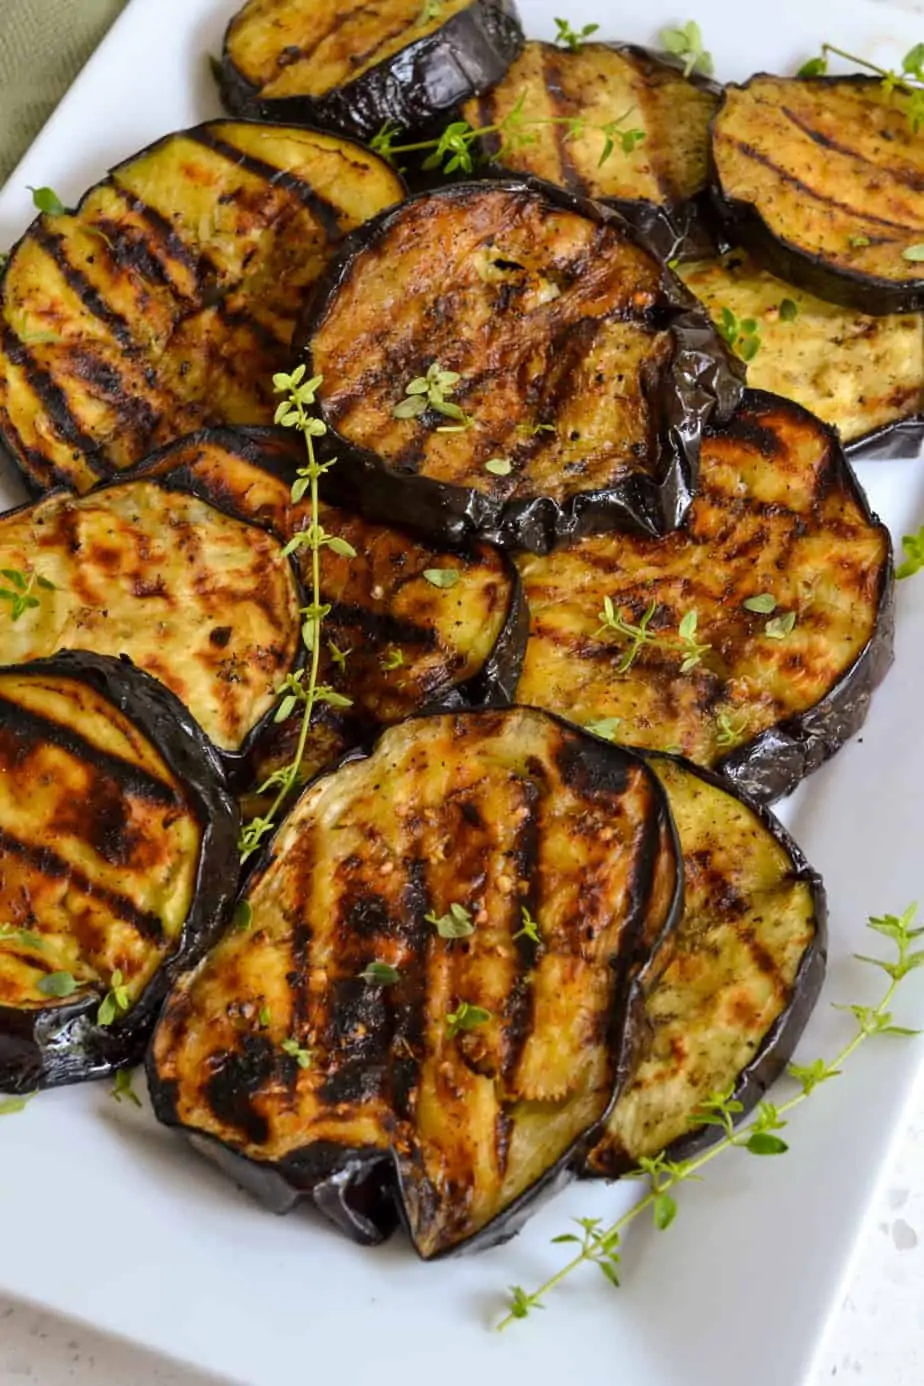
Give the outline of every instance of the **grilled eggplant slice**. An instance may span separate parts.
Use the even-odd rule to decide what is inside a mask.
[[[686,1159],[723,1133],[715,1126],[696,1125],[695,1112],[710,1093],[730,1091],[748,1113],[785,1069],[815,1004],[823,982],[826,953],[826,898],[820,878],[807,864],[796,844],[772,815],[732,793],[726,781],[677,758],[655,754],[648,760],[667,792],[679,835],[684,869],[684,906],[679,920],[659,954],[656,973],[645,997],[645,1018],[635,1071],[608,1118],[605,1135],[588,1158],[585,1173],[615,1178],[636,1166],[639,1159],[667,1151],[672,1159]]]
[[[677,273],[719,324],[726,309],[740,323],[754,322],[757,331],[741,341],[754,340],[760,347],[747,364],[749,385],[795,400],[837,428],[851,457],[884,457],[915,452],[924,437],[924,315],[898,314],[875,317],[828,303],[781,280],[760,267],[741,249],[725,255],[678,265]]]
[[[626,1073],[643,983],[658,945],[657,925],[670,928],[679,906],[677,851],[662,789],[641,759],[531,708],[417,717],[385,732],[373,753],[314,783],[282,825],[261,871],[247,885],[252,926],[227,935],[201,967],[182,980],[171,994],[149,1051],[148,1070],[155,1111],[163,1122],[181,1127],[280,1212],[305,1195],[353,1236],[370,1241],[390,1232],[397,1202],[418,1253],[426,1258],[508,1237],[541,1192],[565,1180],[596,1134]],[[524,906],[535,923],[535,941],[524,930]]]
[[[37,492],[62,483],[83,492],[142,459],[152,450],[204,423],[270,423],[275,409],[272,374],[288,367],[293,326],[308,288],[322,271],[343,235],[404,195],[401,180],[380,158],[347,141],[303,130],[219,120],[169,137],[121,165],[83,198],[75,214],[39,217],[13,251],[0,284],[0,438]]]
[[[466,104],[463,114],[475,128],[498,125],[517,109],[525,121],[580,121],[583,128],[574,135],[564,124],[528,127],[531,142],[506,148],[500,132],[483,138],[482,145],[488,160],[511,171],[539,176],[578,194],[613,204],[668,259],[684,248],[707,254],[711,210],[708,195],[709,125],[718,103],[720,88],[700,76],[686,77],[680,67],[636,46],[586,42],[574,52],[531,39],[503,79],[488,92]],[[619,131],[632,131],[644,137],[624,151]],[[603,126],[620,127],[608,137]]]
[[[305,779],[336,761],[347,748],[371,741],[380,728],[428,707],[511,702],[518,684],[528,631],[528,617],[516,568],[503,552],[480,543],[452,553],[430,547],[405,532],[366,522],[351,510],[321,502],[320,519],[326,531],[349,542],[356,556],[347,559],[326,548],[321,557],[322,600],[332,608],[324,621],[321,680],[352,701],[348,711],[322,706],[316,713],[301,769]],[[206,430],[167,448],[145,465],[146,474],[169,476],[171,486],[189,490],[209,503],[267,527],[285,543],[310,524],[310,504],[291,502],[291,487],[305,458],[301,441],[280,430]],[[250,750],[251,782],[257,786],[277,767],[292,761],[301,727],[300,713],[284,723],[266,723]],[[310,587],[310,555],[303,549],[296,558],[306,589]]]
[[[728,86],[712,127],[713,197],[734,243],[744,245],[773,273],[825,299],[875,316],[924,309],[924,282],[919,265],[903,253],[924,241],[924,150],[908,118],[908,97],[898,91],[887,91],[878,78],[858,76],[791,79],[759,74],[741,86]]]
[[[388,121],[409,130],[432,127],[464,101],[499,81],[522,48],[523,36],[513,0],[442,0],[421,5],[418,0],[384,0],[372,6],[357,0],[249,0],[231,22],[226,35],[222,68],[222,94],[232,113],[313,126],[368,140]]]
[[[62,491],[0,517],[0,564],[10,619],[0,621],[0,663],[23,663],[68,648],[127,658],[165,684],[185,704],[216,746],[230,754],[241,753],[274,706],[277,686],[302,657],[299,583],[278,537],[228,510],[221,510],[182,486],[181,476],[121,481],[82,497]]]
[[[588,538],[550,557],[518,559],[531,615],[531,633],[517,699],[565,713],[583,725],[618,718],[617,734],[626,744],[682,752],[697,764],[715,766],[744,791],[763,803],[787,793],[863,725],[871,695],[892,662],[894,586],[889,532],[874,517],[832,431],[798,405],[755,390],[730,423],[704,437],[700,488],[683,528],[658,541],[618,534]]]
[[[619,524],[659,534],[680,522],[694,485],[702,429],[710,418],[727,418],[740,396],[740,363],[732,361],[707,318],[616,214],[543,183],[506,181],[458,184],[414,197],[353,235],[316,296],[301,341],[315,374],[324,375],[322,410],[333,431],[340,473],[351,479],[367,517],[408,524],[452,543],[471,535],[543,552],[564,539]]]
[[[101,1076],[139,1060],[164,996],[179,974],[201,957],[223,927],[238,879],[237,810],[226,790],[216,754],[199,727],[169,691],[127,662],[84,654],[67,653],[0,672],[0,1090],[20,1093]]]

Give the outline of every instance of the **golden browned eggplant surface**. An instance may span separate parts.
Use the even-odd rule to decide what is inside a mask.
[[[535,190],[478,184],[411,201],[358,253],[310,338],[313,366],[324,377],[323,400],[327,416],[349,443],[371,450],[396,470],[475,490],[505,500],[541,495],[558,500],[611,486],[633,474],[655,472],[661,460],[657,382],[668,366],[673,347],[671,333],[658,325],[668,305],[659,264],[615,225],[557,207]],[[438,372],[450,373],[444,394],[455,414],[434,409],[426,382],[442,392]]]
[[[658,956],[657,976],[647,994],[638,1061],[632,1079],[608,1118],[605,1136],[588,1159],[588,1173],[620,1174],[644,1156],[652,1157],[691,1134],[699,1105],[712,1094],[733,1089],[751,1105],[787,1062],[813,1006],[823,974],[824,909],[818,880],[797,855],[785,835],[729,791],[678,762],[656,756],[650,763],[666,789],[680,839],[684,870],[684,904],[680,919]],[[753,1090],[744,1091],[747,1071],[760,1062],[765,1068]]]
[[[560,1163],[606,1112],[632,1030],[634,1010],[627,1011],[627,984],[647,963],[656,923],[663,923],[677,863],[658,860],[674,851],[656,781],[637,760],[531,709],[416,718],[386,732],[369,758],[349,764],[308,789],[274,841],[271,859],[247,888],[250,927],[230,933],[170,997],[151,1050],[152,1087],[161,1117],[217,1139],[251,1160],[303,1179],[314,1159],[328,1173],[358,1156],[392,1153],[411,1235],[424,1257],[445,1251],[477,1234]]]
[[[726,309],[741,323],[754,323],[757,351],[748,361],[749,385],[793,399],[838,429],[846,444],[924,411],[924,317],[920,313],[873,316],[827,302],[772,275],[739,249],[717,258],[680,264],[676,271],[719,325]],[[739,346],[748,339],[741,335]]]
[[[219,120],[167,138],[118,168],[85,196],[75,214],[41,216],[14,250],[0,285],[0,434],[33,486],[44,489],[62,481],[82,492],[143,458],[149,451],[205,423],[270,423],[274,407],[272,375],[287,366],[294,324],[305,296],[343,235],[403,195],[401,181],[383,161],[350,142],[305,130]]]
[[[684,77],[681,71],[639,50],[587,42],[574,52],[541,41],[529,41],[500,84],[464,106],[464,116],[477,128],[498,124],[516,110],[527,124],[528,142],[502,145],[500,136],[485,137],[486,148],[505,168],[542,177],[583,195],[675,205],[699,194],[707,183],[710,120],[718,103],[716,95]],[[641,133],[631,150],[623,150],[620,131]],[[618,124],[611,151],[607,153],[607,136],[600,127]],[[564,121],[583,121],[580,132],[572,135]],[[561,122],[553,125],[531,124],[544,121]]]
[[[725,199],[752,208],[774,239],[826,271],[844,275],[877,294],[877,285],[895,289],[921,282],[920,268],[903,253],[924,239],[924,147],[907,116],[907,97],[873,78],[853,77],[802,81],[758,74],[742,87],[730,86],[714,123],[712,144],[716,175]]]
[[[409,45],[429,35],[470,4],[470,0],[442,0],[438,6],[421,5],[419,0],[383,0],[371,5],[360,0],[249,0],[231,23],[226,40],[226,55],[239,74],[268,99],[301,95],[320,96],[355,79]]]
[[[85,683],[53,674],[22,673],[6,669],[0,681],[0,1007],[37,1011],[55,1007],[96,989],[102,999],[116,970],[122,973],[127,1010],[177,942],[196,889],[201,827],[184,789],[155,748],[115,706]],[[72,980],[55,987],[63,973]]]
[[[531,632],[517,700],[549,708],[587,725],[609,718],[608,733],[627,743],[660,750],[676,748],[701,765],[712,765],[772,728],[792,728],[796,719],[825,703],[877,638],[880,613],[890,605],[891,557],[887,530],[869,517],[864,499],[831,434],[812,415],[774,396],[753,394],[728,426],[704,438],[700,487],[684,527],[655,542],[626,534],[587,538],[546,558],[523,556],[517,559],[531,611]],[[831,726],[820,730],[831,751],[845,734],[832,707]],[[858,689],[862,704],[885,668]],[[883,619],[882,639],[887,644],[891,626]],[[781,771],[779,794],[792,768]]]
[[[80,497],[61,492],[0,518],[0,564],[11,599],[19,595],[14,576],[31,604],[17,618],[0,622],[0,664],[20,663],[70,648],[129,658],[162,682],[187,706],[217,746],[235,752],[274,705],[277,686],[292,667],[300,649],[299,593],[291,567],[276,536],[219,510],[183,490],[171,490],[154,480],[135,480]]]

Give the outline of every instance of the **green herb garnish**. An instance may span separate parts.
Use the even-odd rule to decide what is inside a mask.
[[[130,1070],[124,1069],[118,1071],[115,1075],[110,1094],[117,1103],[125,1099],[140,1109],[142,1105],[141,1101],[133,1089],[133,1075]]]
[[[446,1029],[447,1037],[453,1039],[460,1031],[467,1031],[477,1028],[490,1021],[492,1017],[491,1012],[463,1001],[455,1012],[446,1015]]]
[[[781,321],[790,322],[795,321],[798,316],[799,312],[798,304],[791,298],[785,298],[780,302],[779,309],[779,317]]]
[[[458,569],[452,568],[437,568],[423,570],[423,576],[428,583],[437,588],[448,589],[454,587],[459,580],[461,575]]]
[[[696,21],[691,20],[681,27],[661,29],[660,42],[667,52],[684,62],[684,77],[689,78],[696,70],[709,76],[713,71],[713,63],[711,54],[703,48],[702,32]]]
[[[302,1047],[295,1038],[287,1038],[282,1041],[280,1047],[285,1054],[296,1059],[299,1067],[303,1069],[311,1068],[312,1061],[312,1055],[311,1051]]]
[[[37,988],[43,995],[58,999],[66,998],[74,993],[82,983],[78,983],[70,972],[61,970],[45,975],[37,982]]]
[[[538,922],[533,918],[526,906],[521,906],[522,927],[512,936],[514,940],[524,936],[537,945],[542,942]]]
[[[42,603],[36,591],[53,591],[57,590],[53,583],[31,570],[25,572],[18,569],[0,569],[0,574],[9,583],[9,587],[0,587],[0,600],[8,602],[11,608],[11,620],[15,623],[29,610],[37,609]]]
[[[474,933],[475,927],[471,914],[466,908],[455,902],[449,905],[448,911],[441,916],[437,916],[434,911],[425,916],[425,921],[434,925],[440,937],[446,939],[457,939],[467,937]]]
[[[512,463],[511,459],[504,457],[494,457],[485,462],[484,466],[486,471],[498,477],[504,477],[509,475],[512,469]]]
[[[767,621],[764,628],[765,635],[772,639],[783,640],[790,634],[796,625],[797,617],[796,612],[790,611]]]
[[[380,661],[380,666],[384,672],[391,672],[403,667],[406,661],[402,650],[395,647],[391,647],[382,657]]]
[[[777,602],[771,593],[761,593],[745,599],[742,604],[745,609],[756,614],[770,615],[775,611]]]
[[[45,951],[45,940],[39,935],[29,930],[5,923],[0,925],[0,943],[9,942],[33,949],[37,951]]]
[[[66,208],[56,193],[50,187],[37,188],[27,185],[32,194],[33,205],[39,212],[53,216],[58,216],[66,214]]]
[[[598,719],[586,724],[586,730],[606,740],[615,740],[616,734],[624,719],[617,716]]]
[[[600,28],[599,24],[593,23],[585,25],[580,31],[574,31],[567,20],[555,17],[554,22],[558,31],[555,38],[554,42],[573,51],[578,51],[586,40]]]
[[[905,260],[911,262],[919,262],[924,261],[924,243],[918,243],[908,247],[903,250],[902,255]]]
[[[763,1157],[785,1154],[788,1144],[777,1134],[787,1126],[786,1118],[822,1084],[839,1076],[845,1064],[862,1042],[873,1035],[908,1036],[918,1032],[894,1023],[890,1008],[899,982],[913,970],[924,966],[924,950],[914,950],[924,933],[924,929],[913,927],[918,906],[912,905],[903,915],[869,919],[869,927],[894,942],[898,953],[897,961],[860,958],[885,972],[890,982],[878,1004],[841,1007],[853,1016],[857,1025],[852,1038],[832,1060],[819,1059],[807,1065],[790,1064],[787,1076],[799,1086],[795,1094],[781,1104],[761,1101],[752,1120],[740,1131],[734,1125],[742,1113],[742,1104],[729,1092],[712,1094],[699,1104],[690,1126],[715,1125],[723,1132],[722,1138],[699,1156],[676,1163],[663,1154],[640,1160],[637,1175],[649,1185],[641,1200],[608,1227],[599,1219],[575,1219],[581,1234],[567,1233],[552,1240],[557,1244],[574,1243],[578,1247],[571,1260],[532,1293],[519,1286],[511,1286],[508,1312],[497,1328],[504,1329],[544,1305],[545,1298],[581,1265],[594,1264],[611,1284],[619,1286],[618,1271],[623,1236],[627,1228],[645,1214],[651,1214],[656,1228],[666,1230],[678,1211],[673,1191],[681,1184],[697,1178],[700,1170],[732,1148]]]
[[[232,926],[236,932],[245,932],[251,927],[253,918],[252,906],[248,900],[242,899],[236,905],[233,917]]]
[[[23,1095],[4,1097],[0,1095],[0,1116],[15,1114],[21,1112],[27,1105],[37,1094],[33,1092],[28,1094]]]
[[[814,77],[827,75],[829,55],[834,55],[878,75],[884,92],[889,95],[896,90],[908,97],[907,118],[913,132],[918,133],[924,123],[924,43],[919,43],[909,50],[904,57],[901,71],[887,69],[827,42],[822,45],[821,55],[806,62],[798,69],[797,77]]]
[[[97,1015],[97,1022],[101,1027],[106,1027],[112,1024],[116,1018],[129,1010],[131,1003],[129,993],[124,981],[123,972],[119,969],[115,969],[112,974],[109,989],[100,1005]]]
[[[904,560],[896,570],[896,578],[900,580],[913,576],[924,567],[924,526],[922,526],[916,534],[903,536]]]
[[[734,719],[728,712],[719,712],[716,721],[717,726],[716,743],[718,747],[724,748],[738,743],[745,732],[747,727],[747,720],[743,714]]]
[[[752,361],[760,349],[761,343],[757,321],[752,318],[740,320],[732,310],[722,306],[720,320],[717,325],[720,334],[729,346],[746,362]]]
[[[400,980],[400,971],[392,965],[378,961],[374,961],[367,966],[358,976],[367,983],[383,987],[393,985]]]
[[[405,387],[405,397],[391,410],[395,418],[407,420],[419,417],[429,408],[446,417],[466,422],[468,417],[461,408],[449,399],[461,377],[457,372],[444,370],[435,362],[428,367],[426,375],[415,378]]]
[[[616,666],[616,673],[625,673],[631,668],[645,646],[652,645],[679,652],[683,656],[680,671],[685,674],[697,666],[712,646],[697,640],[698,615],[695,611],[687,612],[681,619],[677,638],[663,631],[651,631],[650,623],[657,609],[657,602],[653,599],[637,626],[626,620],[621,611],[617,611],[611,597],[605,596],[599,618],[601,623],[596,635],[606,632],[616,635],[626,643],[627,648]]]

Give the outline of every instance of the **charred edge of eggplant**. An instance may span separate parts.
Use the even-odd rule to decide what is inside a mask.
[[[525,39],[514,0],[474,0],[431,33],[411,43],[349,82],[322,95],[262,98],[259,91],[235,66],[229,52],[226,32],[222,61],[221,95],[228,112],[284,124],[311,125],[368,142],[388,119],[414,135],[432,128],[464,101],[496,84],[522,50]]]
[[[894,660],[895,590],[893,549],[890,533],[872,511],[865,493],[843,451],[836,431],[809,414],[817,426],[822,427],[829,438],[829,463],[852,496],[867,523],[878,528],[887,540],[887,555],[880,577],[874,628],[865,646],[827,694],[814,706],[771,727],[717,762],[715,769],[749,801],[767,805],[787,795],[834,754],[863,727],[873,693],[885,677]],[[761,391],[752,391],[755,400],[778,398]],[[810,413],[788,400],[789,409]]]
[[[810,886],[816,934],[802,956],[792,985],[790,1001],[770,1028],[754,1056],[738,1074],[731,1097],[743,1105],[735,1121],[742,1122],[784,1072],[815,1008],[825,980],[828,948],[828,913],[826,893],[822,877],[809,863],[797,842],[770,809],[728,782],[722,775],[677,755],[655,751],[643,751],[644,760],[674,762],[706,784],[738,800],[756,816],[764,828],[784,850],[793,866],[788,878]],[[670,1160],[681,1161],[696,1155],[723,1137],[720,1128],[703,1124],[675,1140],[663,1152]],[[581,1171],[582,1178],[616,1180],[638,1168],[632,1159],[625,1155],[621,1161],[614,1157],[605,1175],[585,1166]],[[682,909],[675,922],[682,923]]]
[[[103,1077],[140,1061],[164,998],[179,976],[204,955],[224,929],[237,888],[239,815],[236,803],[228,792],[218,752],[176,695],[127,660],[68,651],[49,658],[4,668],[1,673],[67,678],[84,683],[120,710],[156,749],[192,801],[202,831],[194,891],[174,952],[165,958],[131,1010],[105,1028],[94,1020],[104,994],[100,991],[59,1006],[30,1010],[0,1006],[0,1090],[21,1093]]]
[[[837,269],[826,263],[822,255],[813,254],[771,231],[755,205],[735,198],[725,192],[716,165],[712,135],[725,107],[728,96],[724,93],[710,125],[710,158],[709,190],[714,208],[730,239],[752,253],[758,263],[777,277],[830,302],[874,316],[924,310],[924,277],[904,283],[845,269]],[[820,85],[881,83],[878,77],[854,74],[846,76],[822,76],[797,80]],[[746,89],[746,84],[729,84],[737,90]],[[771,76],[757,72],[756,77]]]
[[[178,466],[176,470],[158,472],[153,469],[167,460],[171,451],[196,439],[206,442],[220,434],[232,445],[237,435],[233,429],[204,429],[165,446],[92,491],[92,499],[97,502],[110,490],[130,483],[145,482],[165,490],[193,496],[225,516],[270,534],[284,545],[285,540],[277,534],[271,525],[235,506],[228,496],[216,496],[214,490],[202,484],[188,466]],[[221,761],[231,789],[237,791],[247,784],[251,752],[275,715],[275,703],[250,730],[237,750],[229,751],[217,746],[213,748]],[[0,515],[5,519],[29,509],[37,503],[66,493],[79,502],[81,498],[65,486],[43,493]],[[286,561],[292,575],[300,606],[308,599],[294,559],[291,555]],[[306,666],[308,653],[300,637],[295,657],[288,672],[293,673]],[[268,435],[276,432],[272,429],[264,429]],[[296,476],[293,463],[292,480]],[[284,454],[280,451],[280,466]]]
[[[578,493],[563,503],[541,496],[504,503],[471,488],[447,484],[424,476],[399,474],[370,450],[348,441],[328,419],[329,437],[339,459],[339,470],[367,518],[408,528],[456,548],[473,536],[504,548],[520,548],[544,555],[559,545],[597,532],[626,528],[656,538],[680,526],[692,501],[698,475],[701,436],[707,424],[727,421],[739,403],[745,387],[745,368],[722,340],[702,306],[674,275],[665,270],[661,276],[666,309],[674,314],[669,328],[675,341],[671,362],[661,373],[655,401],[665,466],[660,481],[637,474],[610,490]],[[314,287],[292,346],[313,374],[311,339],[321,325],[359,255],[390,232],[393,222],[415,203],[435,197],[457,200],[483,189],[541,198],[555,209],[569,211],[601,225],[611,223],[646,253],[652,253],[641,234],[614,210],[540,179],[517,177],[452,184],[413,196],[397,208],[387,209],[347,236],[336,259]]]
[[[305,1198],[351,1239],[366,1246],[385,1241],[402,1224],[416,1253],[420,1255],[409,1226],[404,1203],[400,1167],[392,1151],[357,1149],[326,1142],[295,1151],[273,1166],[242,1154],[217,1137],[184,1127],[176,1112],[176,1083],[162,1081],[156,1065],[152,1041],[146,1055],[146,1073],[153,1108],[158,1121],[179,1131],[187,1141],[272,1212],[288,1213]],[[644,988],[660,950],[681,916],[683,905],[682,855],[667,792],[642,755],[628,747],[618,746],[545,709],[531,709],[589,745],[589,753],[604,761],[617,757],[623,763],[641,766],[654,793],[660,824],[668,822],[678,868],[674,894],[659,935],[643,949],[646,900],[637,904],[633,945],[620,954],[619,982],[613,999],[611,1027],[613,1090],[603,1113],[530,1187],[473,1235],[425,1260],[433,1261],[498,1245],[515,1237],[535,1209],[571,1182],[602,1133],[607,1119],[630,1074],[644,1012]],[[243,889],[273,863],[277,836],[286,824],[283,819],[261,851]],[[337,765],[315,777],[303,792],[344,765],[369,758],[376,747],[348,752]],[[405,719],[409,723],[447,714],[427,711]],[[461,715],[478,716],[478,710],[465,709]]]

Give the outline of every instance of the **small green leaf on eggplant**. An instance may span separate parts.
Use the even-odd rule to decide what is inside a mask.
[[[122,1069],[115,1074],[110,1094],[114,1100],[120,1103],[124,1100],[140,1109],[142,1104],[133,1087],[133,1074],[131,1070]]]
[[[115,969],[112,974],[110,986],[99,1008],[97,1016],[97,1024],[104,1027],[111,1025],[119,1016],[125,1014],[129,1010],[131,1002],[128,989],[124,983],[123,972],[119,969]]]
[[[442,916],[438,916],[434,913],[430,913],[425,916],[426,922],[433,924],[441,938],[452,940],[467,937],[474,933],[475,926],[469,910],[454,901]]]
[[[432,586],[443,589],[450,589],[459,581],[460,575],[459,570],[454,568],[436,568],[424,570],[423,576]]]
[[[492,1013],[485,1009],[462,1001],[456,1012],[448,1013],[446,1017],[446,1031],[448,1039],[454,1038],[459,1032],[472,1030],[489,1022],[492,1018]]]
[[[51,973],[42,977],[37,984],[37,988],[43,995],[59,999],[65,998],[73,994],[81,984],[77,982],[70,972],[61,970]]]
[[[916,534],[903,536],[903,546],[905,557],[903,561],[896,570],[896,578],[902,580],[914,575],[924,566],[924,526],[922,526]]]
[[[746,599],[742,604],[745,610],[759,614],[771,615],[776,608],[777,602],[771,593],[761,593]]]
[[[399,969],[389,964],[379,961],[374,961],[358,974],[360,978],[370,984],[380,986],[391,986],[399,981],[401,975]]]
[[[33,206],[40,212],[52,216],[64,215],[67,209],[56,193],[50,187],[35,188],[29,185],[29,189],[32,193]]]

